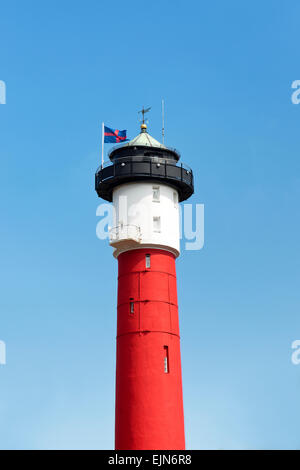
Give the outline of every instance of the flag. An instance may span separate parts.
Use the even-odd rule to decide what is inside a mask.
[[[107,143],[118,143],[123,142],[128,140],[126,134],[127,131],[125,130],[112,129],[108,127],[104,126],[104,142]]]

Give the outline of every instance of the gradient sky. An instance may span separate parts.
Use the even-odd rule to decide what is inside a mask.
[[[300,448],[300,367],[291,363],[291,341],[300,338],[299,258],[300,206],[300,105],[291,104],[292,82],[299,78],[299,4],[295,1],[232,1],[142,2],[56,1],[48,2],[11,0],[0,5],[0,77],[7,85],[7,105],[0,105],[1,270],[0,337],[7,345],[7,364],[0,367],[0,449],[113,449],[117,266],[107,242],[96,239],[98,197],[94,190],[94,173],[100,162],[101,121],[114,128],[126,128],[131,139],[139,132],[137,112],[143,105],[152,107],[148,132],[160,140],[160,102],[166,100],[166,144],[180,149],[182,160],[194,168],[196,192],[189,202],[205,204],[205,245],[201,251],[183,251],[177,265],[187,448],[196,449],[257,449]]]

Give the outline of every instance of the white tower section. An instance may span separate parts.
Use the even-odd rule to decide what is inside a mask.
[[[143,181],[136,181],[123,184],[114,188],[113,193],[114,221],[114,226],[110,232],[110,243],[115,249],[114,256],[118,257],[120,253],[131,249],[144,248],[156,248],[165,249],[171,252],[177,257],[180,252],[180,240],[178,191],[167,184],[153,181],[149,182]]]

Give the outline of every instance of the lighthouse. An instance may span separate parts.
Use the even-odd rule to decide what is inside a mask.
[[[179,203],[189,198],[194,192],[193,174],[191,169],[180,162],[179,152],[160,143],[148,133],[147,126],[143,120],[140,133],[132,140],[112,149],[109,154],[110,162],[97,170],[95,177],[95,187],[99,197],[112,203],[114,207],[113,226],[110,230],[110,244],[113,248],[113,254],[118,263],[116,366],[115,429],[115,449],[130,450],[185,449],[185,441],[178,305],[177,298],[177,283],[175,262],[180,252]]]

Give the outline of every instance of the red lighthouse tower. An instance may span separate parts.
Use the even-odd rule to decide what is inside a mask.
[[[115,449],[184,449],[185,445],[178,310],[175,261],[180,252],[179,203],[190,197],[194,191],[192,170],[178,163],[180,156],[176,150],[165,147],[148,134],[146,125],[142,124],[140,134],[128,143],[113,149],[109,155],[111,164],[98,170],[96,174],[96,191],[100,197],[114,204],[114,227],[110,233],[110,244],[118,261],[118,296],[116,386]]]

